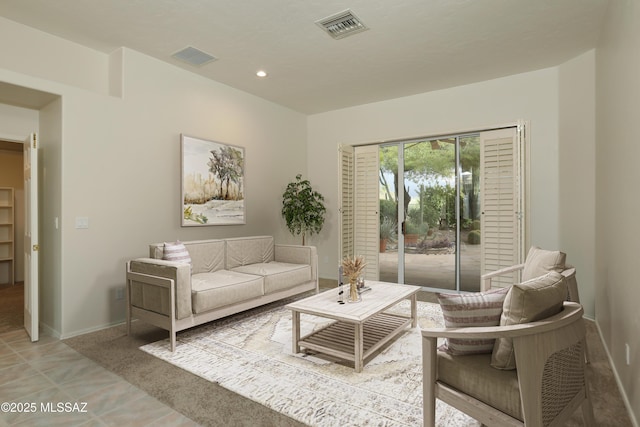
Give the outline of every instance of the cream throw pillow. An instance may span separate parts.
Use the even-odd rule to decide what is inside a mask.
[[[564,278],[560,273],[554,271],[511,287],[504,301],[503,310],[500,321],[500,326],[505,326],[532,322],[544,319],[560,312],[567,295],[567,287]],[[491,366],[498,369],[507,370],[512,370],[516,368],[512,338],[497,338],[492,353]]]
[[[551,251],[542,249],[536,246],[532,246],[528,252],[522,274],[521,280],[524,282],[543,275],[551,271],[562,272],[565,268],[566,254],[559,251]]]

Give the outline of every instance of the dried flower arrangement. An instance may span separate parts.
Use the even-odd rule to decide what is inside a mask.
[[[365,267],[367,265],[365,261],[363,256],[357,256],[355,257],[343,257],[342,263],[343,275],[349,278],[350,288],[350,295],[349,297],[350,301],[355,301],[359,300],[359,297],[357,289],[357,278],[362,275]]]

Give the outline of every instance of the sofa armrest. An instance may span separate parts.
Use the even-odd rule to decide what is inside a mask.
[[[127,283],[130,287],[129,291],[130,304],[137,307],[167,315],[173,312],[176,319],[183,319],[192,315],[191,294],[191,266],[187,264],[150,258],[139,258],[127,262]],[[175,307],[171,307],[171,290],[167,286],[174,285]]]
[[[318,282],[318,258],[316,246],[289,245],[281,244],[275,244],[275,261],[296,264],[305,264],[311,266],[312,279]]]

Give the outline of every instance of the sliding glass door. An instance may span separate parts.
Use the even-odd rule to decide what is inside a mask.
[[[341,146],[340,151],[340,256],[363,255],[367,263],[366,279],[411,284],[434,290],[479,291],[481,274],[524,261],[527,225],[526,204],[526,129],[523,121],[517,126],[466,134],[357,146]]]
[[[480,218],[479,164],[480,160],[479,135],[470,135],[403,142],[380,146],[380,212],[381,242],[379,267],[381,280],[418,285],[430,288],[456,290],[479,290],[480,276]]]

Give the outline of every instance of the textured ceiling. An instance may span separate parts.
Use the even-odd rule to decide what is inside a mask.
[[[236,1],[206,0],[1,0],[0,16],[107,53],[124,46],[298,111],[310,114],[461,85],[557,65],[595,47],[608,0],[352,0],[348,2],[336,0],[242,0]],[[349,8],[368,26],[369,30],[335,41],[314,23],[318,20]],[[219,60],[194,68],[172,58],[172,54],[187,46],[193,46],[215,56]],[[258,79],[254,74],[260,68],[269,72],[268,78]]]

